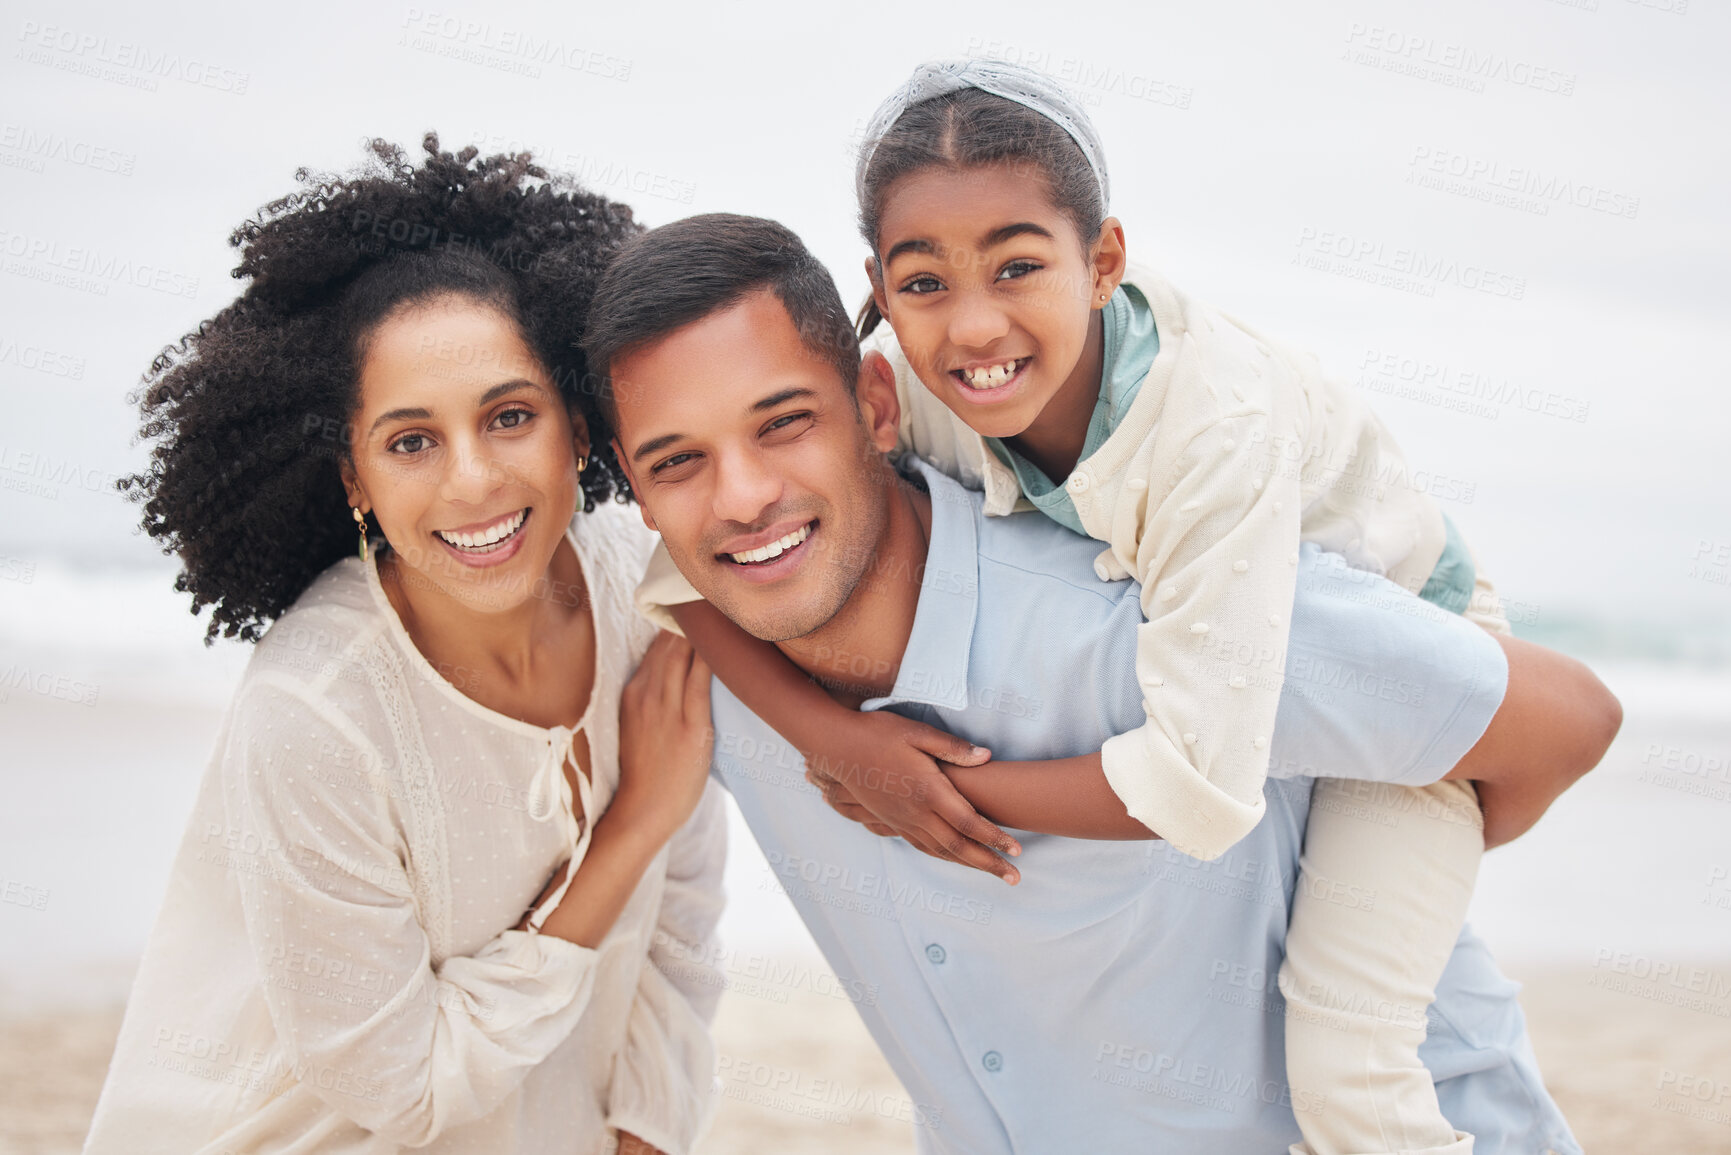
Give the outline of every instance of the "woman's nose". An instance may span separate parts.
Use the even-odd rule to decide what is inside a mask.
[[[441,497],[447,500],[474,505],[480,505],[504,481],[504,471],[501,464],[491,455],[480,441],[454,443],[442,480]]]

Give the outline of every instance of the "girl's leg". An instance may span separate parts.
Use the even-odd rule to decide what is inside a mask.
[[[1454,1130],[1441,1113],[1432,1078],[1416,1054],[1426,1035],[1426,1013],[1464,921],[1483,847],[1482,819],[1471,783],[1448,781],[1421,788],[1320,778],[1315,785],[1279,986],[1286,998],[1286,1053],[1292,1101],[1305,1142],[1291,1148],[1293,1155],[1469,1155],[1473,1138]]]

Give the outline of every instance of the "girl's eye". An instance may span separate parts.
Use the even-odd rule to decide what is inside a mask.
[[[425,448],[428,440],[425,436],[419,433],[409,433],[398,438],[389,444],[388,448],[389,452],[407,455],[417,454]]]
[[[1017,279],[1039,270],[1041,266],[1036,262],[1029,260],[1018,260],[1008,263],[999,274],[997,280]]]
[[[936,278],[929,275],[920,275],[905,283],[899,291],[919,295],[923,295],[940,291],[943,287],[941,282]]]
[[[530,410],[519,408],[514,408],[503,411],[496,416],[495,421],[501,428],[516,428],[528,422],[534,415]]]

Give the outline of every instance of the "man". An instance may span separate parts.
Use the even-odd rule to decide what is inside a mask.
[[[615,446],[644,512],[687,580],[715,607],[861,709],[893,709],[992,748],[997,760],[950,776],[981,812],[1023,833],[1017,890],[836,815],[805,781],[803,759],[718,681],[713,690],[716,775],[731,792],[818,944],[842,981],[876,993],[858,1009],[924,1118],[921,1149],[946,1152],[1279,1152],[1300,1139],[1293,1111],[1327,1109],[1286,1090],[1277,974],[1309,799],[1308,777],[1270,781],[1264,821],[1227,855],[1205,864],[1171,852],[1125,817],[1099,770],[1099,746],[1143,720],[1133,655],[1140,610],[1134,583],[1098,580],[1094,544],[1035,515],[984,519],[977,496],[916,461],[899,475],[883,455],[895,446],[899,406],[882,360],[859,362],[832,281],[786,229],[744,217],[700,217],[640,237],[612,265],[596,294],[588,345],[595,369],[609,375]],[[1510,723],[1528,737],[1592,733],[1556,749],[1542,773],[1576,775],[1597,761],[1606,732],[1533,697],[1532,655],[1515,648],[1508,664],[1488,636],[1307,548],[1285,664],[1336,661],[1378,671],[1397,665],[1416,695],[1287,694],[1271,748],[1275,773],[1311,766],[1427,782],[1507,754]],[[1513,992],[1477,941],[1464,932],[1442,983],[1425,1056],[1449,1120],[1478,1136],[1479,1152],[1579,1151],[1537,1074]],[[1589,676],[1558,661],[1544,671],[1588,709],[1609,699]],[[844,774],[831,799],[853,817]]]

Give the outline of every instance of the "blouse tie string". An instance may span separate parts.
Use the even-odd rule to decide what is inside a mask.
[[[594,822],[593,794],[589,780],[573,762],[573,775],[565,774],[566,763],[571,760],[575,735],[583,729],[586,719],[575,727],[554,726],[547,731],[545,752],[530,784],[526,808],[531,819],[541,822],[562,818],[570,853],[561,882],[535,910],[527,924],[531,932],[539,933],[547,917],[563,898],[587,851]],[[584,819],[580,827],[573,806],[571,778],[577,781],[577,797]]]

